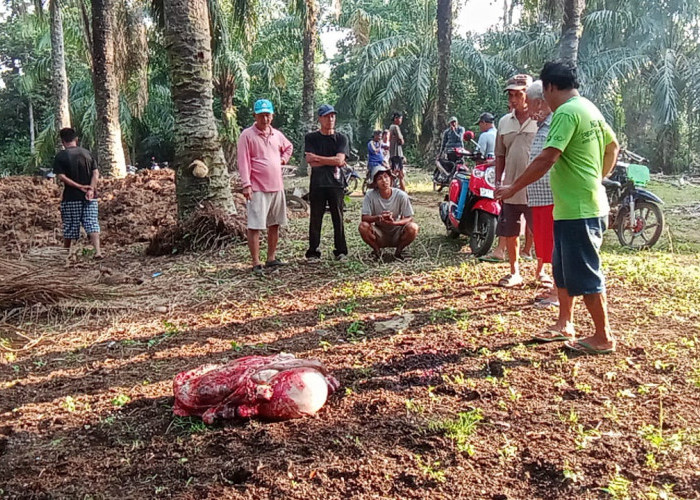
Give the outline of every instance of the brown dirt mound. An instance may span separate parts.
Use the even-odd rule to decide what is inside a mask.
[[[156,171],[146,171],[120,179],[101,179],[99,188],[101,239],[105,246],[126,246],[136,243],[150,241],[160,229],[175,226],[177,217],[174,171],[167,169]],[[61,245],[62,241],[60,206],[62,189],[52,181],[37,177],[19,176],[0,179],[0,253],[25,253],[29,248]],[[245,205],[241,195],[234,195],[239,209]]]
[[[147,255],[155,256],[168,255],[190,251],[199,251],[220,248],[229,244],[246,241],[246,225],[245,218],[239,215],[228,215],[218,208],[207,206],[196,212],[184,222],[161,228],[151,240],[146,252]]]

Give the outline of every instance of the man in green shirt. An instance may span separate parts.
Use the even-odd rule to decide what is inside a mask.
[[[615,351],[616,343],[611,333],[608,319],[604,277],[602,273],[599,252],[609,210],[606,196],[601,181],[614,167],[619,149],[616,137],[595,105],[579,95],[576,67],[567,63],[551,62],[545,64],[540,75],[543,85],[545,99],[554,113],[549,133],[542,153],[535,158],[522,175],[509,186],[504,186],[496,190],[496,198],[505,199],[543,176],[551,168],[550,179],[554,200],[554,252],[552,262],[553,272],[559,295],[560,308],[558,321],[536,340],[544,341],[566,340],[566,346],[574,350],[592,354],[609,353]],[[577,341],[573,319],[575,296],[582,296],[595,325],[595,334]]]

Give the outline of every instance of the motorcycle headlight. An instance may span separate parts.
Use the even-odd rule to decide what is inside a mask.
[[[486,182],[491,186],[495,186],[496,175],[494,166],[493,166],[486,168],[485,178]]]
[[[477,178],[483,178],[484,176],[484,171],[479,169],[474,168],[472,172],[472,175]]]

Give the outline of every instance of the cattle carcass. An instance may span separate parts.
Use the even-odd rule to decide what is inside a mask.
[[[298,359],[292,354],[283,353],[273,356],[247,356],[222,365],[206,365],[180,373],[174,378],[173,389],[175,398],[174,413],[180,416],[201,416],[205,423],[212,424],[217,418],[226,419],[257,416],[271,420],[286,420],[314,414],[325,404],[327,397],[340,386],[338,382],[319,361]]]

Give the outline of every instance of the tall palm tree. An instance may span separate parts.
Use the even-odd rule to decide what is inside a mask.
[[[318,21],[320,13],[320,5],[319,0],[290,0],[291,10],[302,20],[303,34],[303,55],[302,59],[303,69],[303,78],[301,107],[300,126],[302,134],[313,130],[315,122],[314,108],[315,104],[316,79],[315,64],[316,50],[318,38]],[[306,161],[302,155],[299,171],[300,175],[306,175],[307,171]]]
[[[211,20],[213,64],[213,79],[214,91],[221,101],[222,126],[221,141],[228,168],[232,170],[235,164],[237,139],[240,132],[238,124],[238,114],[234,99],[237,90],[241,89],[246,99],[249,86],[249,78],[246,58],[257,35],[257,12],[258,0],[237,0],[231,5],[220,0],[208,0]]]
[[[173,165],[176,171],[176,191],[179,217],[185,217],[194,211],[202,202],[207,201],[230,213],[236,212],[231,193],[229,177],[213,111],[211,38],[207,0],[164,0],[166,45],[169,53],[172,96],[175,109],[175,120],[174,129],[176,149]],[[193,164],[196,160],[202,162],[208,167],[208,175],[197,178],[193,173]]]
[[[438,62],[438,75],[440,75],[437,84],[436,125],[436,133],[446,123],[448,114],[450,59],[452,38],[452,19],[453,13],[452,0],[437,0],[437,40]]]
[[[115,42],[114,37],[116,0],[92,0],[93,68],[93,79],[96,111],[97,115],[96,128],[97,150],[97,158],[100,171],[103,175],[122,177],[126,176],[126,168],[119,117],[119,88],[115,65]]]
[[[404,109],[412,127],[420,138],[421,153],[427,153],[433,138],[434,113],[439,75],[435,62],[437,58],[436,0],[418,0],[411,4],[398,0],[389,0],[389,6],[395,9],[398,21],[403,23],[399,29],[379,30],[376,38],[371,37],[369,43],[355,46],[356,70],[345,78],[351,82],[341,96],[342,103],[354,111],[358,118],[367,112],[371,121],[383,121],[391,109]],[[499,57],[482,53],[475,46],[472,40],[459,38],[451,43],[450,70],[484,88],[484,95],[498,92],[501,77],[512,71],[512,66],[501,61]]]
[[[61,7],[60,0],[49,0],[51,42],[52,64],[52,95],[54,114],[55,128],[56,132],[71,125],[68,94],[68,84],[64,52],[64,46],[63,25],[61,15]],[[57,149],[60,149],[61,143],[56,134],[56,141]],[[32,153],[33,151],[33,141],[32,137]]]
[[[559,47],[559,58],[564,61],[576,64],[578,56],[578,49],[582,26],[581,21],[581,17],[585,4],[585,0],[564,0],[562,29]]]
[[[318,36],[318,17],[320,12],[320,8],[318,0],[304,0],[304,7],[303,56],[303,79],[301,117],[302,125],[306,131],[310,131],[313,127],[314,122],[315,92],[316,88],[315,81],[315,59]]]

